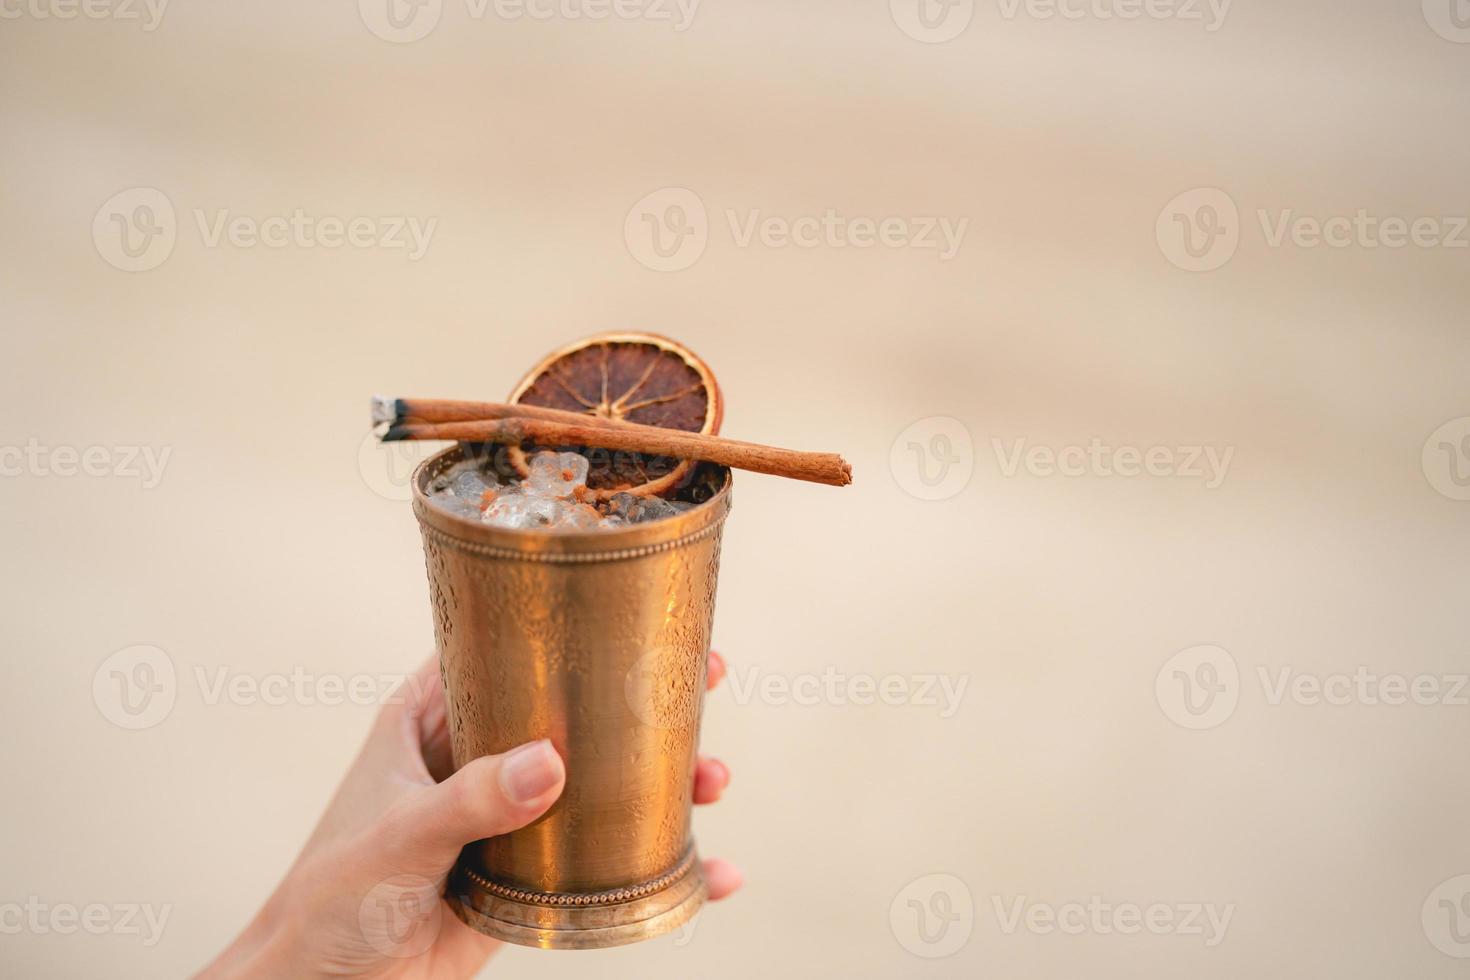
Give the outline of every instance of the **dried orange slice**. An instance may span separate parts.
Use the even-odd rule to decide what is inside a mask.
[[[510,402],[561,409],[604,418],[717,435],[724,414],[720,390],[710,367],[685,347],[665,337],[644,333],[619,332],[595,335],[553,352],[526,374],[510,394]],[[659,495],[681,484],[694,464],[689,461],[588,449],[590,465],[587,486],[593,497],[605,498],[618,491]],[[526,457],[520,447],[511,447],[510,461],[523,478],[528,473]]]

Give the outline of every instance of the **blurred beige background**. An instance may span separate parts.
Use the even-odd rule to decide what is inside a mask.
[[[1466,772],[1470,494],[1469,248],[1470,9],[1447,1],[1162,3],[1129,20],[1127,0],[1012,3],[762,2],[634,5],[601,20],[566,6],[541,19],[462,0],[412,5],[175,0],[156,21],[146,6],[7,0],[0,29],[0,430],[4,709],[0,849],[0,971],[11,977],[180,976],[200,967],[241,929],[291,861],[372,719],[372,705],[211,693],[216,685],[389,678],[415,666],[433,646],[418,533],[403,495],[407,461],[366,443],[370,392],[499,397],[546,350],[600,328],[648,328],[680,337],[716,368],[728,398],[727,434],[847,454],[857,482],[842,492],[744,476],[727,535],[715,636],[738,681],[711,698],[703,743],[735,772],[724,802],[696,814],[701,849],[741,863],[748,886],[683,936],[587,955],[506,948],[487,974],[548,977],[1458,977],[1470,952],[1470,777]],[[121,703],[110,670],[157,664],[160,650],[175,671],[166,698]],[[96,935],[26,909],[107,906]],[[167,916],[160,933],[118,921],[124,905]],[[772,692],[833,675],[813,704]],[[864,679],[889,685],[891,703],[856,704]],[[941,218],[964,230],[952,255],[934,247]],[[1336,217],[1334,245],[1315,242],[1310,223]]]

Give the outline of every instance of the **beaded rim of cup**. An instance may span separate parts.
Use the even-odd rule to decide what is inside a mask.
[[[634,885],[600,892],[576,893],[541,892],[511,887],[494,882],[472,870],[465,868],[463,873],[476,884],[497,897],[524,903],[561,907],[609,905],[634,900],[664,889],[684,877],[694,865],[695,853],[692,846],[675,867],[659,877]]]

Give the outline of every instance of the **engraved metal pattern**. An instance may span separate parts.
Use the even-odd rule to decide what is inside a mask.
[[[696,911],[705,893],[690,834],[693,783],[715,597],[722,525],[729,506],[730,482],[709,501],[676,516],[618,531],[582,533],[513,532],[454,517],[430,506],[424,494],[430,476],[459,457],[455,448],[425,462],[414,477],[415,510],[421,529],[455,766],[543,737],[551,740],[567,765],[564,793],[545,815],[526,828],[466,846],[450,885],[459,888],[457,914],[472,927],[505,940],[539,946],[590,948],[648,938],[674,928]]]

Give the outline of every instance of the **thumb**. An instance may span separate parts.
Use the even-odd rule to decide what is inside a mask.
[[[390,821],[388,856],[400,870],[436,876],[447,871],[467,843],[517,830],[541,816],[559,797],[565,784],[565,766],[548,739],[522,745],[501,755],[481,757],[471,761],[445,781],[427,788],[403,807]]]

